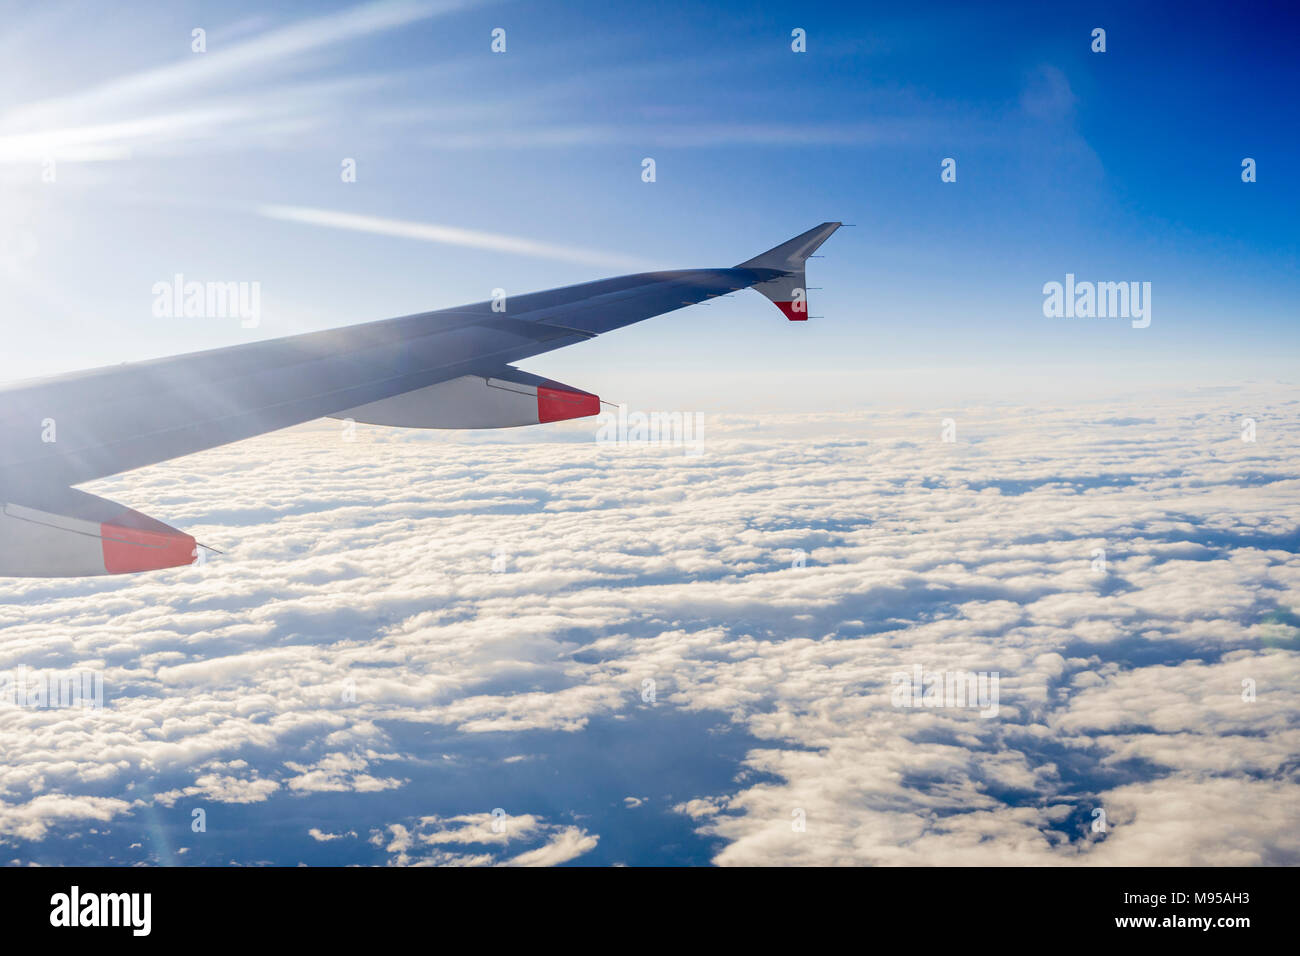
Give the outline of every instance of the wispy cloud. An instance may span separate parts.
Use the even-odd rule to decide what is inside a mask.
[[[870,145],[922,141],[942,128],[936,121],[919,119],[894,119],[855,123],[724,123],[611,125],[607,124],[564,123],[520,129],[478,129],[462,132],[442,130],[423,144],[428,148],[446,150],[561,148],[600,145],[635,145],[665,148],[705,148],[739,146],[759,146],[803,148],[812,145]]]
[[[477,248],[566,262],[616,268],[644,269],[653,267],[643,260],[579,247],[560,245],[524,238],[437,224],[385,218],[317,208],[277,205],[257,206],[257,213],[268,218],[305,224],[471,248]]]
[[[331,104],[330,84],[318,84],[318,97],[303,99],[310,85],[279,89],[268,84],[274,77],[291,75],[315,63],[314,55],[336,46],[475,5],[475,0],[381,0],[285,25],[223,48],[214,44],[203,54],[193,54],[165,66],[111,79],[82,91],[16,107],[0,116],[0,162],[30,162],[53,158],[75,161],[131,158],[133,147],[195,139],[211,140],[227,133],[231,122],[273,118],[286,122],[309,116],[315,108]],[[235,91],[252,83],[259,84],[256,96]]]
[[[470,0],[381,0],[333,13],[292,23],[225,49],[213,49],[162,67],[120,77],[79,93],[22,106],[3,117],[5,125],[39,124],[74,113],[120,108],[144,101],[171,97],[200,86],[207,90],[224,81],[235,79],[245,82],[264,71],[284,72],[292,69],[298,58],[325,48],[468,7]]]
[[[204,134],[214,128],[247,117],[247,112],[234,108],[225,108],[163,114],[116,122],[84,125],[0,137],[0,162],[37,162],[49,158],[73,162],[84,162],[129,159],[132,154],[132,145],[139,142],[156,142],[163,138],[173,141]]]

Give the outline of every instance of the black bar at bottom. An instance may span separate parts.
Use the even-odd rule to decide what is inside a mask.
[[[885,931],[916,941],[991,941],[1033,932],[1042,946],[1102,938],[1140,941],[1201,939],[1222,946],[1284,933],[1294,920],[1294,871],[1286,869],[1146,868],[714,870],[565,868],[544,872],[401,869],[12,868],[0,871],[0,891],[9,945],[29,937],[136,940],[267,943],[375,944],[375,932],[435,940],[445,933],[483,933],[496,944],[507,934],[526,942],[596,931],[677,942],[703,937],[730,940],[781,933],[846,932],[864,944]]]

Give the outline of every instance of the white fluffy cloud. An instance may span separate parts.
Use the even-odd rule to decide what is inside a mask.
[[[342,442],[336,422],[313,425],[98,483],[92,490],[184,528],[227,553],[204,566],[132,578],[0,582],[0,671],[84,668],[103,673],[106,708],[93,712],[0,705],[0,836],[20,851],[195,803],[245,808],[271,829],[291,824],[321,850],[364,843],[340,834],[379,832],[374,851],[390,863],[585,863],[657,813],[709,840],[717,863],[1300,863],[1294,770],[1300,708],[1297,432],[1290,393],[1245,390],[1122,407],[1059,409],[993,407],[922,415],[907,411],[708,421],[704,450],[597,448],[590,427],[485,436],[360,429],[357,443]],[[687,746],[681,726],[745,741],[732,764],[653,793],[644,780],[612,781],[608,807],[579,806],[553,783],[560,737],[599,767],[637,745],[616,730],[663,723],[666,747]],[[998,716],[966,707],[895,707],[892,678],[915,669],[998,674]],[[507,768],[539,774],[536,788],[454,807],[424,807],[415,774],[454,772],[488,787]],[[311,826],[298,809],[306,799],[351,800],[359,821]],[[496,803],[512,806],[510,846],[490,828]],[[502,753],[478,765],[474,746],[498,739]],[[940,417],[956,417],[957,442],[941,442]],[[1242,442],[1239,420],[1256,419],[1257,442]]]
[[[532,815],[513,816],[501,812],[461,815],[450,818],[423,817],[410,826],[391,823],[386,832],[375,831],[370,842],[384,847],[394,865],[483,866],[551,866],[570,861],[595,848],[599,839],[579,827],[550,824]]]

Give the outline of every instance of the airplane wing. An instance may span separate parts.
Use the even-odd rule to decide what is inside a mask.
[[[406,427],[463,428],[507,427],[595,415],[600,408],[597,396],[514,369],[513,362],[584,341],[602,333],[745,288],[756,288],[793,320],[807,319],[804,262],[841,224],[830,221],[735,267],[635,274],[508,298],[504,312],[489,302],[155,360],[97,369],[0,387],[0,576],[74,576],[146,570],[192,563],[196,555],[193,538],[128,508],[76,490],[71,486],[324,417]]]

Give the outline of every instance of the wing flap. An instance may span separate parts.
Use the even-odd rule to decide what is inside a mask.
[[[514,427],[585,417],[599,413],[599,399],[596,395],[510,367],[504,367],[486,375],[467,375],[343,411],[331,417],[384,426],[421,428],[470,429]]]

